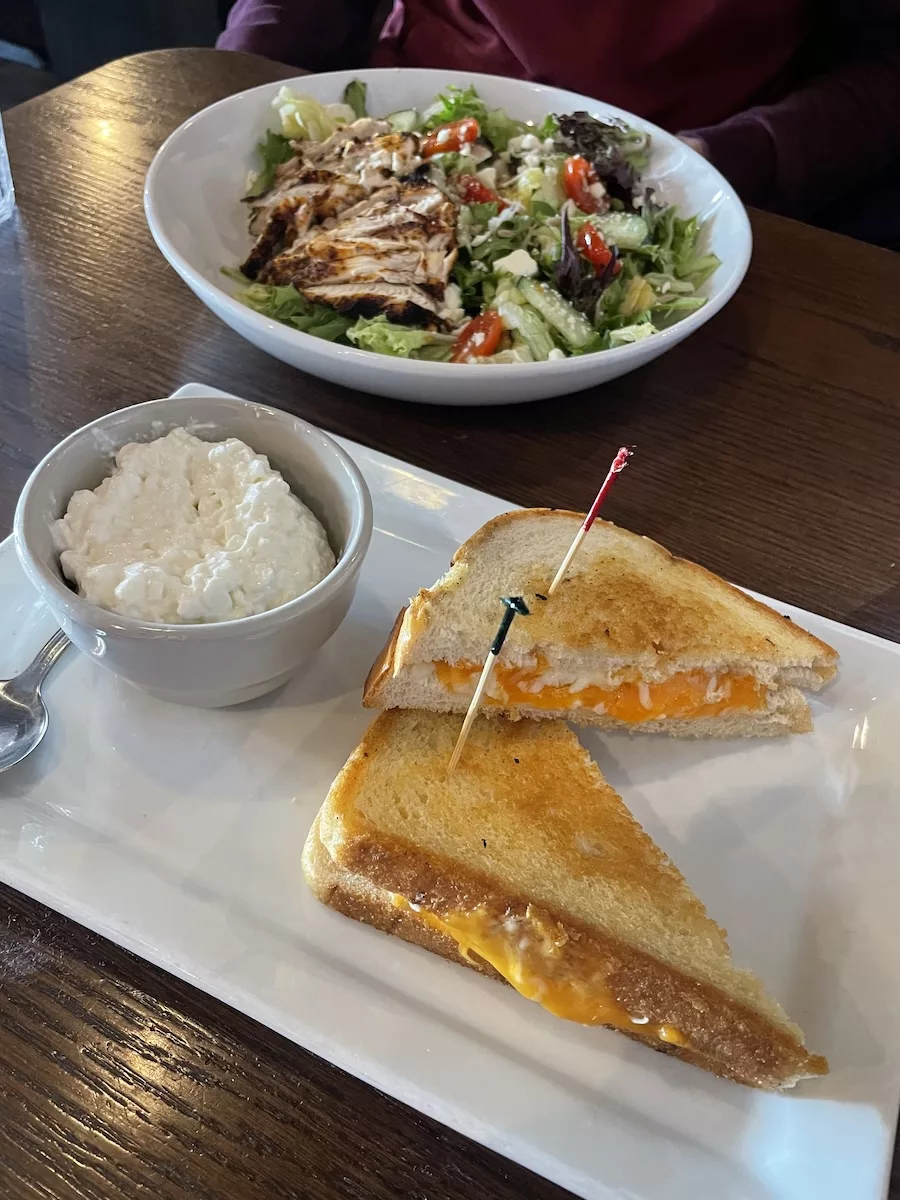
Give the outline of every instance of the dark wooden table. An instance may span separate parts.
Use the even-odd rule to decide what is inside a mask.
[[[108,410],[164,394],[194,379],[287,408],[325,427],[519,503],[584,507],[612,450],[624,441],[640,444],[640,471],[610,500],[609,516],[743,584],[887,637],[900,638],[900,388],[900,257],[797,224],[755,213],[755,253],[748,277],[730,306],[690,340],[639,373],[570,399],[506,409],[455,410],[408,405],[355,394],[297,373],[244,343],[203,308],[162,260],[145,226],[141,198],[145,170],[162,139],[191,113],[234,91],[292,73],[264,60],[199,50],[145,54],[110,65],[7,113],[5,123],[21,211],[0,231],[0,533],[8,530],[17,493],[38,458],[71,430]],[[561,1190],[388,1099],[252,1022],[10,890],[0,888],[0,1193],[6,1200],[85,1197],[236,1198],[477,1198],[563,1197]]]

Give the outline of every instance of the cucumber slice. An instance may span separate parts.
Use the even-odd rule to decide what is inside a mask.
[[[394,132],[407,133],[415,131],[420,125],[420,117],[417,109],[413,109],[399,110],[390,114],[385,118],[391,125]]]
[[[562,297],[560,293],[545,284],[529,279],[524,278],[517,281],[517,286],[529,305],[539,312],[546,322],[555,329],[573,350],[580,350],[586,346],[594,336],[594,329],[588,320]]]
[[[615,243],[622,249],[635,249],[644,243],[649,235],[649,228],[645,219],[637,213],[609,212],[604,214],[592,216],[590,220],[601,232],[607,242]]]
[[[526,344],[535,361],[546,361],[554,347],[554,343],[546,326],[536,311],[526,306],[522,306],[508,297],[510,293],[504,293],[501,299],[499,295],[494,304],[508,330],[515,331]]]

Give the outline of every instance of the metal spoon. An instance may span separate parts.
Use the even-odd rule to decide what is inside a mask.
[[[29,666],[15,678],[0,682],[0,773],[22,760],[37,746],[45,734],[49,721],[48,713],[41,695],[41,684],[46,674],[70,643],[66,635],[59,629],[46,643]]]

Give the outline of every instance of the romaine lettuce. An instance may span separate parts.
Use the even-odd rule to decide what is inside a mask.
[[[289,325],[299,330],[329,341],[335,341],[344,336],[352,324],[352,320],[326,305],[309,301],[291,285],[279,286],[249,283],[239,270],[223,268],[222,273],[242,286],[236,298],[253,310],[267,317]]]
[[[347,332],[347,338],[358,347],[378,353],[405,358],[420,356],[419,352],[428,348],[432,351],[421,356],[430,358],[448,356],[455,340],[454,336],[392,323],[383,314],[371,319],[359,318]]]
[[[368,116],[366,107],[367,91],[367,85],[359,80],[354,80],[345,87],[343,99],[344,104],[352,110],[356,118],[362,118]]]
[[[502,109],[495,109],[487,112],[480,121],[480,127],[483,135],[490,143],[496,153],[503,153],[507,148],[511,139],[528,132],[528,126],[523,122],[515,120],[507,115]]]
[[[649,320],[609,331],[608,337],[610,348],[639,341],[652,336],[658,331]]]
[[[245,199],[255,198],[270,190],[274,183],[277,166],[290,160],[294,153],[288,139],[282,135],[269,130],[266,134],[265,139],[257,144],[257,151],[262,161],[262,168],[253,180],[246,194]]]

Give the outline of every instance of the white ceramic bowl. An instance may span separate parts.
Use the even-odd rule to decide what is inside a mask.
[[[112,412],[69,435],[35,468],[20,497],[14,523],[16,549],[25,572],[74,644],[99,664],[160,698],[203,707],[219,707],[255,698],[279,686],[318,651],[339,626],[349,609],[372,532],[372,506],[368,489],[355,463],[330,437],[288,413],[237,399],[188,397],[157,400]],[[144,623],[107,611],[79,597],[62,576],[51,533],[52,522],[63,515],[74,490],[96,487],[112,470],[114,453],[124,444],[158,437],[180,425],[212,442],[234,435],[265,456],[323,523],[338,561],[331,573],[307,593],[269,612],[224,622],[193,625]]]
[[[147,175],[143,202],[150,230],[164,256],[205,305],[247,340],[283,361],[308,372],[366,392],[425,403],[479,405],[522,402],[574,392],[632,371],[678,344],[716,314],[731,297],[745,275],[751,252],[751,234],[746,212],[729,184],[708,162],[670,134],[622,110],[567,91],[499,77],[440,70],[353,70],[302,77],[288,84],[325,102],[340,100],[346,83],[358,77],[368,84],[369,110],[374,116],[409,107],[426,107],[449,82],[463,86],[473,82],[489,107],[501,106],[513,117],[540,121],[549,112],[569,112],[580,109],[618,117],[653,134],[652,162],[644,177],[655,185],[664,200],[681,205],[684,215],[698,214],[706,224],[707,245],[723,263],[701,290],[709,303],[659,335],[609,351],[552,362],[483,367],[402,360],[323,341],[257,314],[235,299],[220,267],[238,265],[250,246],[245,207],[240,203],[248,173],[258,166],[254,147],[274,118],[270,101],[285,81],[278,81],[226,98],[189,119],[159,148]]]

